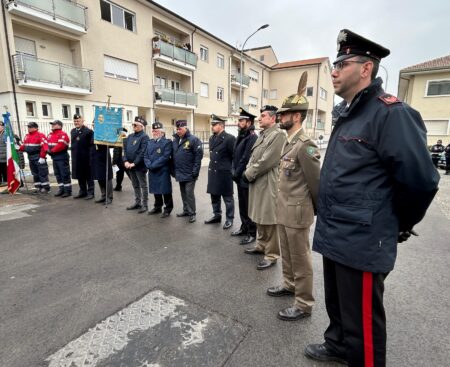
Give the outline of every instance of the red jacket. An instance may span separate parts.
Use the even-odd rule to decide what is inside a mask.
[[[58,130],[54,130],[47,136],[48,150],[49,154],[52,156],[58,153],[65,152],[67,152],[69,145],[70,140],[67,134],[61,129],[56,129]]]
[[[47,142],[46,138],[44,134],[38,131],[33,131],[35,132],[30,133],[25,136],[23,143],[18,150],[27,152],[30,158],[39,156],[39,158],[45,158],[48,148]]]

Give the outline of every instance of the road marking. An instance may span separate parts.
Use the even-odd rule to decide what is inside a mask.
[[[0,210],[0,222],[23,218],[25,217],[29,217],[30,215],[24,212],[37,208],[38,208],[38,205],[28,204],[24,204],[22,205],[14,205],[2,207]]]

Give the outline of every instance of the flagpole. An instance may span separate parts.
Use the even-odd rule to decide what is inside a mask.
[[[108,158],[109,148],[108,144],[106,144],[106,167],[105,194],[105,208],[108,208],[108,187],[109,179],[108,181],[109,166],[109,162]],[[111,95],[108,95],[107,108],[109,111],[110,107],[110,103]]]

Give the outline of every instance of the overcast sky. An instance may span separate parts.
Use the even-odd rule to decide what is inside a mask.
[[[329,56],[331,63],[336,55],[336,40],[340,29],[347,28],[390,49],[392,54],[381,62],[388,71],[388,81],[387,92],[397,95],[399,69],[450,54],[450,0],[415,0],[405,1],[381,0],[377,1],[335,0],[304,1],[296,0],[192,0],[188,1],[176,0],[156,0],[159,4],[178,14],[230,44],[238,47],[248,36],[262,25],[268,23],[270,26],[254,35],[247,43],[246,49],[268,45],[272,46],[280,62]],[[386,82],[386,73],[381,68],[379,74]]]

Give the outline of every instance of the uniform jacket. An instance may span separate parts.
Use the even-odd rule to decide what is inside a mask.
[[[450,157],[450,144],[448,144],[445,148],[445,154],[446,158],[449,157]]]
[[[251,150],[253,146],[257,139],[257,136],[254,131],[254,127],[252,124],[249,129],[245,129],[240,131],[235,143],[234,152],[233,162],[232,167],[232,175],[236,183],[241,187],[248,188],[248,184],[242,180],[242,176],[245,170],[250,158],[251,154]]]
[[[313,223],[317,200],[319,186],[320,168],[320,154],[315,144],[309,137],[305,135],[303,129],[300,129],[293,137],[290,143],[286,143],[281,156],[280,165],[277,204],[277,223],[292,228],[308,228]]]
[[[7,161],[7,149],[5,139],[5,135],[4,130],[1,134],[0,132],[0,163],[6,163]]]
[[[444,152],[445,147],[441,144],[436,144],[431,147],[431,151],[432,155],[440,156],[441,153]]]
[[[212,135],[209,140],[210,160],[208,170],[208,176],[207,193],[218,195],[229,196],[233,195],[233,186],[232,173],[231,175],[234,147],[236,139],[234,136],[223,131],[220,135]]]
[[[52,160],[61,160],[68,159],[69,157],[67,152],[68,150],[70,140],[67,134],[61,129],[56,129],[58,130],[54,130],[47,136],[48,150],[49,155],[52,157]]]
[[[75,128],[71,130],[71,148],[72,170],[72,178],[76,179],[84,177],[90,177],[91,173],[91,151],[93,148],[93,131],[85,126],[83,126],[78,130]]]
[[[252,148],[251,156],[244,174],[250,183],[249,186],[249,208],[248,210],[249,216],[255,223],[265,225],[276,224],[276,201],[278,186],[278,169],[280,156],[283,148],[286,142],[286,135],[276,125],[261,132]]]
[[[27,153],[30,160],[37,160],[40,158],[45,158],[48,148],[47,142],[46,138],[44,134],[38,131],[34,131],[34,132],[26,134],[23,142],[20,146],[19,150]]]
[[[124,147],[123,162],[135,163],[134,169],[142,171],[146,171],[144,160],[144,155],[149,139],[148,135],[143,131],[131,134],[124,140]]]
[[[155,194],[168,194],[172,193],[172,188],[170,172],[170,163],[172,156],[172,141],[163,137],[157,140],[151,139],[149,141],[144,156],[144,160],[145,164],[148,169],[149,183],[149,192]]]
[[[99,180],[106,181],[106,177],[108,177],[107,180],[112,180],[113,176],[113,172],[112,168],[110,150],[107,145],[94,144],[90,150],[91,154],[90,165],[92,169],[92,180]],[[106,170],[108,170],[108,176],[106,176]],[[93,143],[93,138],[91,142]]]
[[[202,142],[195,136],[190,134],[189,129],[181,140],[178,135],[174,134],[173,145],[173,156],[175,168],[175,177],[178,182],[183,182],[192,181],[197,179],[200,171],[203,155]]]
[[[124,168],[123,155],[123,147],[126,143],[127,139],[126,137],[123,137],[121,138],[122,144],[121,146],[115,146],[113,150],[113,154],[112,163],[114,165],[116,165],[123,170],[126,168]]]
[[[397,241],[399,231],[411,229],[422,219],[437,190],[439,175],[432,163],[426,144],[426,128],[419,113],[393,96],[385,94],[381,87],[382,80],[377,78],[368,87],[357,94],[349,107],[345,108],[345,101],[335,109],[339,112],[334,116],[335,126],[331,135],[321,173],[319,195],[317,220],[313,246],[313,250],[334,261],[359,270],[377,273],[386,273],[393,269],[397,252]]]

